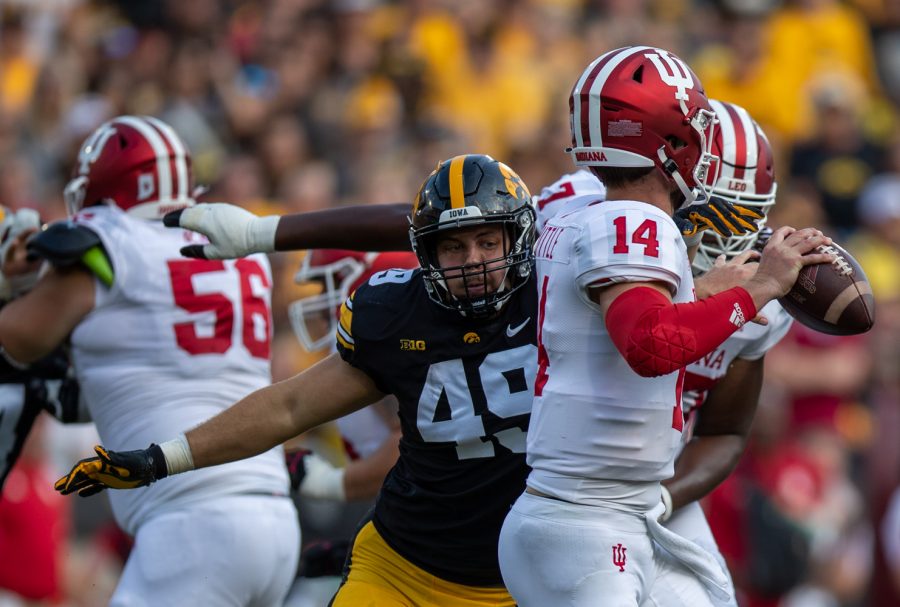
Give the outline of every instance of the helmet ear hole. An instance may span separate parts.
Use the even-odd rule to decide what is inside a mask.
[[[120,147],[122,150],[126,149],[128,145],[128,141],[124,135],[120,133],[118,133],[118,139]]]
[[[665,138],[667,142],[671,145],[673,149],[677,150],[682,148],[687,147],[687,143],[683,140],[673,135],[670,135]]]
[[[632,73],[632,79],[636,82],[643,83],[643,79],[644,65],[642,64]]]

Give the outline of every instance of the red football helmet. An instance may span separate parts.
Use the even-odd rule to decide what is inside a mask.
[[[348,250],[335,250],[324,249],[308,251],[295,278],[296,283],[317,282],[322,284],[321,294],[303,298],[289,304],[288,311],[293,330],[304,347],[310,352],[325,349],[334,342],[337,329],[340,306],[354,290],[377,273],[392,269],[411,269],[419,267],[418,258],[411,252],[371,252],[367,253]]]
[[[713,151],[718,157],[716,171],[710,173],[708,182],[713,194],[729,201],[752,209],[764,216],[758,223],[760,229],[765,225],[767,213],[775,203],[777,187],[775,179],[773,153],[767,137],[745,109],[734,104],[715,100],[709,100],[716,113],[719,126],[714,136]],[[693,263],[694,270],[701,273],[708,270],[720,254],[725,254],[728,260],[755,246],[760,232],[723,237],[710,230],[706,230]],[[714,173],[718,175],[716,179],[711,178]]]
[[[641,167],[657,167],[680,189],[688,205],[698,197],[697,188],[705,194],[707,174],[713,161],[711,150],[715,120],[715,116],[698,78],[682,60],[666,50],[644,46],[632,46],[611,51],[595,59],[581,75],[572,90],[570,98],[570,124],[572,131],[572,147],[568,150],[578,166]]]
[[[169,211],[193,204],[191,162],[190,155],[183,142],[170,126],[159,119],[147,116],[119,116],[98,127],[82,144],[72,178],[66,186],[64,194],[69,214],[73,215],[84,207],[104,202],[112,203],[134,216],[150,219],[160,218]]]

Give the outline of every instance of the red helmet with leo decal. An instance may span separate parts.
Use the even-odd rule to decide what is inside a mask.
[[[576,165],[594,167],[657,167],[679,188],[688,204],[697,199],[699,189],[705,194],[707,175],[714,159],[711,151],[715,121],[715,115],[698,78],[684,62],[669,51],[647,46],[632,46],[613,50],[597,58],[586,68],[573,87],[570,98],[570,123],[572,131],[572,146],[569,150]]]
[[[83,208],[100,203],[111,203],[137,217],[155,219],[172,210],[193,204],[191,162],[190,155],[185,145],[171,127],[159,119],[147,116],[119,116],[98,127],[82,144],[73,173],[64,193],[69,214],[73,215]]]
[[[713,194],[735,204],[750,208],[764,216],[758,223],[760,229],[765,225],[767,213],[775,203],[777,187],[772,149],[764,132],[743,107],[730,103],[711,99],[711,104],[717,116],[719,126],[714,136],[713,151],[718,157],[717,170],[710,173],[709,185]],[[693,263],[695,271],[701,273],[707,271],[719,255],[723,254],[730,259],[753,247],[759,236],[759,232],[723,237],[708,229],[704,235]]]

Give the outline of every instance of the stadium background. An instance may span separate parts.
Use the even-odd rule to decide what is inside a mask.
[[[879,303],[876,329],[863,337],[833,338],[797,329],[767,356],[767,376],[750,450],[738,470],[706,504],[746,605],[803,607],[900,605],[900,567],[891,579],[884,555],[900,550],[900,530],[886,531],[885,512],[900,479],[900,3],[895,0],[409,0],[110,1],[66,0],[0,0],[0,203],[13,208],[34,207],[48,220],[66,216],[61,194],[81,140],[104,120],[120,113],[155,114],[174,126],[193,152],[195,181],[210,187],[202,200],[233,202],[261,214],[304,211],[354,203],[410,201],[421,180],[439,160],[467,150],[488,153],[517,169],[535,194],[573,167],[568,156],[567,94],[585,64],[606,50],[637,43],[665,47],[689,61],[711,96],[745,106],[766,130],[776,151],[779,192],[770,225],[818,226],[847,246],[865,266]],[[46,421],[35,434],[0,504],[0,605],[84,605],[102,605],[114,584],[128,541],[114,530],[103,495],[85,500],[59,498],[51,491],[51,481],[89,451],[91,428],[65,428]],[[299,254],[277,254],[273,259],[277,273],[274,375],[281,378],[311,364],[290,330],[285,305],[309,288],[293,285]],[[341,509],[329,504],[303,503],[304,540],[347,536],[365,504]],[[335,436],[327,429],[307,440],[327,450]]]

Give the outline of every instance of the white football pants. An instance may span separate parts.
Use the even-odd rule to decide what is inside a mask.
[[[711,607],[715,604],[698,577],[651,538],[644,515],[592,506],[585,506],[524,493],[513,506],[506,518],[500,535],[499,556],[504,582],[520,607],[647,607],[657,605],[695,607]],[[651,591],[658,580],[666,603],[654,603]]]
[[[714,595],[710,597],[715,607],[738,607],[734,594],[734,587],[724,559],[718,548],[701,506],[696,502],[692,502],[676,511],[664,526],[679,535],[693,542],[710,553],[720,565],[727,578],[729,590],[732,596],[728,599],[720,599]],[[669,579],[669,570],[664,570],[659,573],[650,593],[651,600],[649,604],[660,607],[676,607],[683,604],[670,587],[676,582]]]
[[[220,607],[267,607],[281,605],[296,575],[300,548],[300,532],[296,509],[289,498],[249,495],[236,495],[200,503],[176,512],[163,513],[142,524],[137,533],[134,546],[110,603],[111,607],[191,606]]]

